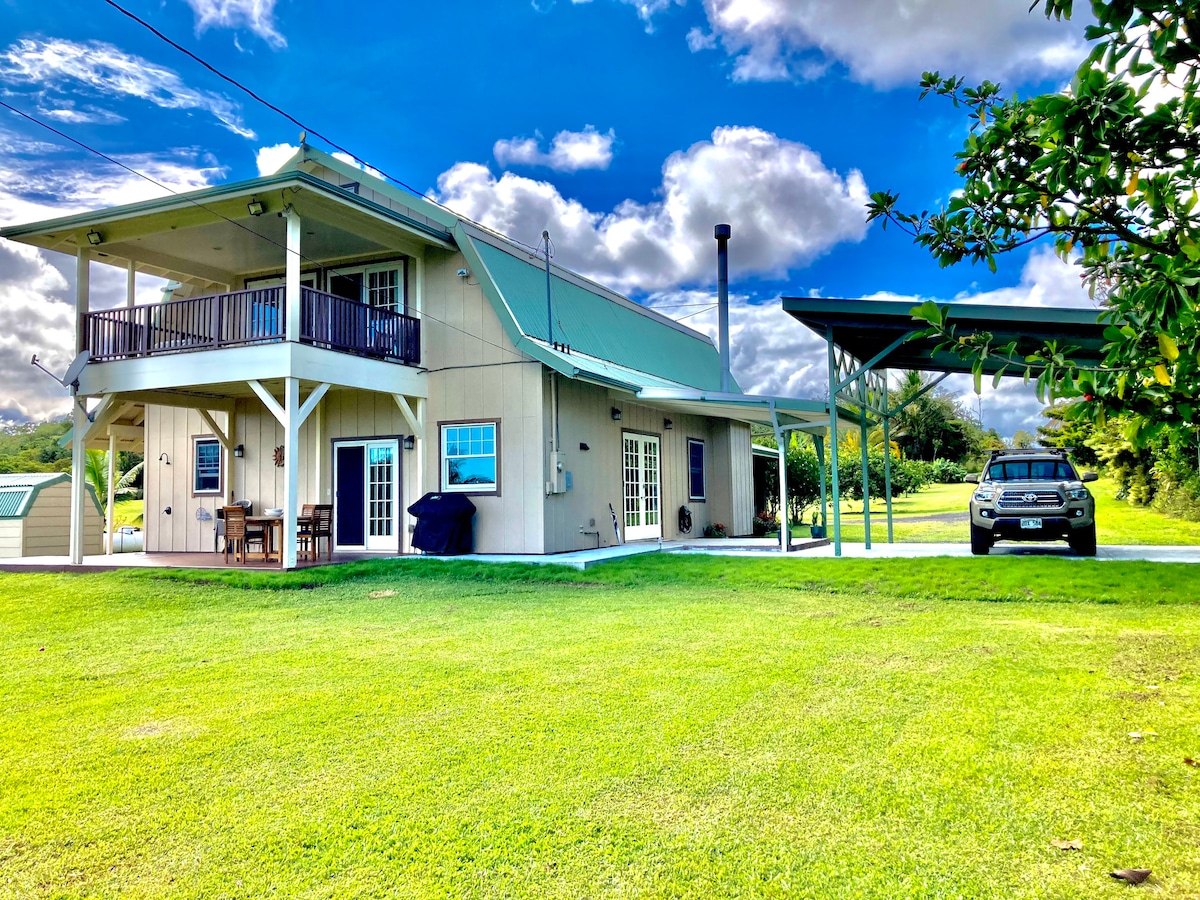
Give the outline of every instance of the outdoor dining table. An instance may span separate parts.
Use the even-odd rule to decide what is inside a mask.
[[[264,531],[264,562],[271,562],[278,561],[282,567],[283,560],[281,551],[277,561],[272,555],[277,545],[281,550],[283,541],[283,516],[254,515],[246,517],[246,524],[261,525]],[[306,525],[311,526],[312,517],[297,516],[297,527],[301,528]],[[277,528],[279,533],[278,545],[274,541],[274,533]]]

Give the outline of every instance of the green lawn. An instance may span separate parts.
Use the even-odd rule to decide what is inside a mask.
[[[1170,899],[1200,896],[1200,771],[1182,761],[1200,756],[1200,593],[1192,567],[1054,559],[853,560],[738,560],[650,555],[585,571],[396,560],[295,573],[235,572],[167,580],[150,573],[0,576],[0,898],[664,897],[1095,898],[1128,896],[1106,873],[1114,867],[1152,867],[1155,883],[1137,889]],[[1082,838],[1083,851],[1053,850],[1052,839]]]
[[[1152,509],[1132,505],[1125,501],[1115,499],[1116,484],[1107,478],[1089,485],[1097,501],[1097,534],[1100,545],[1200,545],[1200,523],[1168,517]],[[921,521],[919,517],[966,512],[974,484],[936,484],[914,494],[896,498],[893,503],[894,535],[897,542],[969,542],[968,520],[963,515],[960,521]],[[862,504],[842,501],[843,541],[860,543],[863,539]],[[886,541],[886,518],[884,501],[873,499],[871,506],[873,541]],[[794,526],[793,534],[808,537],[808,526]]]

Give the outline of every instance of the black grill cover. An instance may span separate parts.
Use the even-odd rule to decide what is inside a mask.
[[[451,493],[428,493],[408,507],[408,512],[418,518],[411,544],[416,548],[432,554],[443,555],[454,555],[471,553],[473,549],[473,519],[476,508],[469,498],[461,494]]]

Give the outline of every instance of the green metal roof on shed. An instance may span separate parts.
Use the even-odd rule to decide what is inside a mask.
[[[0,474],[0,519],[15,519],[24,518],[32,508],[39,493],[47,487],[64,482],[70,483],[70,475],[66,473],[20,473],[16,474]],[[89,495],[95,504],[97,511],[103,514],[103,510],[95,493],[94,487],[89,483],[87,487]]]
[[[709,338],[582,278],[552,266],[551,287],[555,342],[568,345],[575,352],[672,383],[704,390],[719,390],[721,369],[719,354]],[[507,249],[463,229],[465,240],[469,242],[486,270],[479,278],[489,280],[499,295],[498,300],[514,320],[522,335],[548,344],[546,281],[544,262],[517,248]]]

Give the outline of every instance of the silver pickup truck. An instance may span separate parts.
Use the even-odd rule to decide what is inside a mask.
[[[993,450],[981,474],[965,476],[965,481],[978,485],[970,500],[970,529],[972,554],[986,555],[997,540],[1033,541],[1066,540],[1073,551],[1081,556],[1094,556],[1097,550],[1094,497],[1084,485],[1097,479],[1096,473],[1078,474],[1064,450]]]

